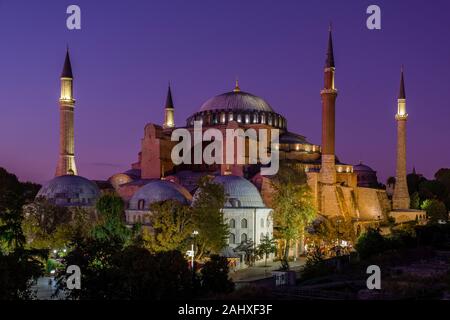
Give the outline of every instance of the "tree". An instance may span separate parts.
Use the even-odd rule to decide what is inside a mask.
[[[276,237],[284,242],[284,251],[282,259],[282,265],[283,269],[289,269],[289,263],[288,263],[290,244],[294,241],[300,240],[304,234],[306,226],[315,218],[316,213],[310,189],[306,183],[306,176],[303,172],[299,173],[288,167],[281,167],[277,175],[272,182],[272,186],[275,192],[272,205],[273,207],[273,218],[275,229],[275,233]]]
[[[437,180],[425,180],[420,183],[419,188],[419,192],[421,199],[437,199],[443,201],[447,198],[447,192],[446,187],[444,184]]]
[[[261,240],[260,238],[260,243],[257,248],[257,252],[259,256],[264,257],[265,261],[264,267],[265,266],[267,266],[267,260],[269,255],[276,252],[277,248],[277,244],[275,239],[271,238],[267,235],[265,235]]]
[[[420,197],[418,192],[416,190],[411,196],[411,201],[410,205],[411,209],[420,209],[421,205]]]
[[[18,247],[22,247],[25,242],[25,238],[23,235],[21,227],[22,215],[22,207],[25,203],[24,191],[23,186],[19,181],[15,175],[8,172],[4,169],[0,168],[0,249],[5,252],[12,251]]]
[[[253,266],[256,258],[257,252],[256,248],[255,247],[254,241],[250,239],[247,240],[242,242],[235,248],[235,252],[244,252],[245,256],[245,263],[249,266]]]
[[[447,189],[447,193],[450,193],[450,168],[440,168],[435,174],[435,179],[445,185]]]
[[[45,199],[39,199],[33,203],[24,206],[24,218],[22,222],[22,228],[27,241],[27,246],[38,249],[43,248],[49,249],[66,247],[76,233],[82,234],[86,237],[90,235],[92,228],[95,223],[95,214],[89,209],[76,207],[70,208],[57,206],[49,202]]]
[[[387,181],[387,185],[390,186],[395,186],[396,182],[396,178],[392,176],[388,178]]]
[[[28,250],[24,248],[25,241],[25,237],[22,231],[21,225],[23,217],[22,206],[35,198],[32,190],[35,184],[24,184],[18,181],[17,177],[0,167],[0,300],[30,299],[34,296],[31,287],[32,281],[40,276],[43,270],[43,266],[39,259],[47,255],[47,251]]]
[[[436,180],[437,180],[444,185],[445,185],[446,189],[446,196],[443,200],[446,206],[448,211],[450,211],[450,169],[446,168],[441,168],[443,169],[438,170],[435,175]]]
[[[227,258],[216,255],[211,255],[209,260],[206,262],[201,270],[202,282],[202,289],[207,293],[231,293],[234,289],[234,284],[228,276],[229,270],[228,262]]]
[[[319,248],[324,246],[328,248],[335,247],[337,245],[341,245],[340,241],[346,241],[351,243],[355,242],[357,236],[355,230],[354,223],[350,217],[342,216],[337,216],[335,217],[322,217],[321,219],[317,219],[312,225],[311,231],[309,236],[314,243],[314,247],[319,247]]]
[[[388,249],[389,245],[387,240],[381,235],[379,230],[371,228],[370,227],[367,231],[360,236],[355,246],[355,250],[356,249],[361,259],[366,259],[372,256],[383,252]]]
[[[58,289],[65,291],[70,299],[93,300],[137,300],[185,299],[192,296],[192,273],[189,269],[187,261],[179,251],[170,251],[153,254],[144,248],[132,245],[123,247],[121,238],[113,238],[109,240],[92,238],[74,240],[74,250],[70,251],[65,259],[66,268],[69,265],[78,265],[83,271],[81,275],[81,290],[66,290],[66,283],[68,275],[62,272],[58,277]]]
[[[193,202],[192,209],[192,218],[194,229],[198,231],[198,235],[196,237],[197,246],[196,255],[199,260],[207,254],[218,254],[226,245],[229,233],[228,224],[224,222],[223,209],[225,201],[225,195],[223,185],[212,182],[210,177],[202,177],[199,182],[199,191]]]
[[[15,300],[22,299],[26,300],[34,298],[34,293],[31,289],[32,281],[42,275],[43,268],[42,264],[37,257],[45,253],[41,252],[33,252],[21,249],[17,249],[7,254],[0,253],[0,300]]]
[[[407,183],[409,194],[411,195],[419,191],[419,186],[421,182],[426,181],[426,179],[420,175],[419,175],[415,173],[412,173],[407,175]]]
[[[144,236],[145,246],[153,252],[178,250],[183,252],[187,249],[193,230],[191,212],[189,207],[175,200],[169,200],[161,202],[153,203],[150,207],[151,214],[150,217],[152,228],[151,232],[144,231]]]
[[[93,232],[94,237],[98,239],[110,239],[116,238],[120,239],[124,244],[131,239],[131,231],[125,226],[124,211],[124,202],[120,197],[114,194],[105,194],[98,199],[96,205],[96,209],[99,214],[98,220],[99,220],[98,224],[94,227]]]
[[[426,211],[429,221],[429,223],[433,224],[438,222],[440,220],[448,221],[448,212],[444,203],[441,201],[434,199],[432,200],[428,199],[424,201],[422,205],[422,209]]]

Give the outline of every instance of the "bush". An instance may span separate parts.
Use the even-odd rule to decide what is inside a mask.
[[[379,230],[373,229],[368,229],[368,231],[360,236],[355,246],[360,258],[364,260],[374,255],[380,254],[389,248],[389,244],[387,239],[380,234]]]
[[[307,256],[306,264],[302,267],[301,274],[301,281],[303,281],[320,277],[326,276],[334,272],[334,268],[331,263],[326,263],[323,253],[319,247],[315,247]]]
[[[202,288],[205,293],[231,293],[234,289],[234,283],[229,279],[228,274],[229,270],[227,258],[216,255],[211,255],[210,260],[205,263],[201,271],[202,279]]]

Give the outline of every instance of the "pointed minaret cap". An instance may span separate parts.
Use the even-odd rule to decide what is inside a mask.
[[[398,99],[406,99],[405,89],[404,82],[404,69],[402,64],[401,71],[401,76],[400,87]]]
[[[69,48],[67,47],[65,60],[63,69],[61,74],[61,78],[72,78],[73,80],[73,75],[72,70],[69,53]]]
[[[239,92],[241,91],[239,86],[239,82],[238,78],[236,78],[235,83],[235,89],[234,87],[233,92]]]
[[[332,31],[332,26],[330,22],[329,29],[329,35],[327,53],[327,57],[325,67],[328,68],[333,68],[335,67],[334,54],[333,50]]]
[[[169,83],[167,95],[166,101],[165,108],[174,108],[174,106],[172,96],[170,83]]]

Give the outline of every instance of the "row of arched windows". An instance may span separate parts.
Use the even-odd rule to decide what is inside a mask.
[[[215,112],[201,112],[196,114],[188,119],[188,125],[193,126],[195,121],[201,121],[203,125],[207,125],[226,124],[231,121],[235,121],[239,123],[250,124],[267,124],[279,128],[286,128],[286,120],[281,116],[275,113],[269,112],[256,112],[250,113],[246,112],[242,113],[231,112],[221,111]]]
[[[234,233],[230,233],[229,238],[229,244],[236,244],[237,242],[236,236]],[[242,233],[240,239],[240,243],[246,242],[248,239],[248,237],[246,233]],[[270,237],[269,233],[267,232],[266,234],[262,233],[260,235],[260,242],[265,236]]]
[[[230,233],[229,238],[229,244],[236,244],[237,242],[236,235],[234,233]],[[248,239],[248,237],[246,233],[242,233],[240,237],[240,243],[243,243],[247,241]]]
[[[264,218],[261,218],[260,221],[260,227],[263,228],[266,226],[268,227],[269,226],[269,222],[268,221],[266,222]],[[229,222],[229,228],[233,229],[236,228],[236,223],[235,219],[230,219]],[[241,221],[241,228],[246,228],[248,227],[248,223],[247,219],[243,218]]]
[[[248,223],[247,219],[243,218],[241,221],[241,228],[246,228],[248,227]],[[229,222],[229,227],[233,229],[236,228],[236,224],[235,219],[230,219]]]

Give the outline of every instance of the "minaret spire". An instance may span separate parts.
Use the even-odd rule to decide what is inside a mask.
[[[70,175],[77,175],[77,170],[75,162],[74,141],[74,112],[75,100],[73,96],[73,75],[68,46],[67,46],[65,59],[63,68],[60,79],[61,83],[61,90],[59,102],[60,110],[60,139],[59,158],[55,176]]]
[[[320,179],[322,183],[332,185],[336,183],[335,152],[335,103],[337,95],[337,91],[335,87],[335,66],[331,28],[330,24],[328,40],[327,57],[324,70],[324,87],[321,91],[322,103],[322,159]]]
[[[174,108],[173,100],[171,90],[170,82],[169,82],[167,95],[166,100],[165,108]]]
[[[407,165],[406,160],[406,126],[408,115],[406,111],[406,98],[404,80],[404,71],[402,66],[401,71],[400,90],[397,102],[398,103],[397,112],[395,118],[397,122],[397,152],[396,175],[396,182],[393,197],[393,208],[397,210],[400,209],[410,209],[410,200],[407,183],[406,170]]]
[[[404,82],[404,68],[402,64],[401,71],[401,75],[400,86],[398,99],[406,99],[406,96]]]
[[[174,105],[172,95],[170,82],[169,81],[168,89],[165,106],[164,110],[165,110],[164,116],[164,120],[163,129],[172,128],[175,126],[174,119]]]
[[[61,74],[61,78],[69,78],[73,79],[73,76],[71,64],[68,45],[67,44],[66,51],[66,55],[64,64],[63,69]]]
[[[334,54],[333,48],[332,31],[332,27],[330,22],[329,29],[328,46],[327,51],[327,55],[325,67],[328,68],[330,68],[335,67]]]

